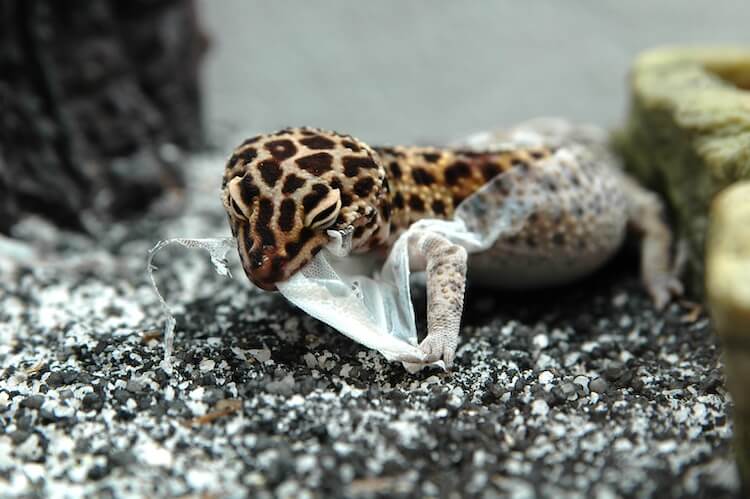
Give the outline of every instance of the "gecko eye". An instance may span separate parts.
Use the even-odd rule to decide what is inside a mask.
[[[332,189],[329,193],[305,218],[305,225],[314,229],[324,229],[330,227],[335,221],[341,208],[340,190],[336,189]]]
[[[241,193],[241,180],[237,178],[229,183],[227,187],[228,191],[227,201],[232,214],[236,217],[242,220],[249,220],[250,210],[242,200]]]
[[[245,217],[237,203],[230,195],[229,203],[234,215],[238,218],[243,219],[245,219]]]

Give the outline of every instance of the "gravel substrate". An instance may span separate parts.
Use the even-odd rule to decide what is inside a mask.
[[[411,375],[288,305],[280,296],[253,290],[239,270],[231,280],[214,275],[203,252],[173,248],[159,254],[157,278],[168,301],[178,310],[173,373],[170,377],[159,367],[164,353],[159,334],[164,318],[145,275],[146,252],[159,238],[224,236],[229,232],[216,193],[222,160],[196,160],[187,212],[170,220],[157,209],[149,219],[103,228],[95,241],[57,231],[37,220],[29,220],[16,230],[34,245],[18,247],[0,240],[0,496],[232,496],[451,495],[576,496],[736,497],[738,482],[730,451],[731,425],[719,351],[705,313],[686,301],[674,304],[656,313],[638,283],[636,259],[626,253],[589,280],[567,288],[539,293],[510,294],[470,287],[455,369],[451,375],[433,370]]]

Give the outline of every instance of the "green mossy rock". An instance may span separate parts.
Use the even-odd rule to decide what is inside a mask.
[[[631,73],[631,99],[629,115],[625,127],[614,134],[613,143],[625,159],[628,170],[646,185],[662,193],[674,212],[679,234],[689,242],[690,275],[688,281],[694,293],[703,294],[703,260],[710,202],[718,191],[736,181],[750,178],[750,47],[715,47],[711,48],[665,48],[648,51],[637,58]]]

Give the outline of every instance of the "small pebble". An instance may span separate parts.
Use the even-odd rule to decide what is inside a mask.
[[[545,334],[540,334],[535,336],[534,337],[532,341],[532,342],[535,348],[540,349],[544,349],[548,347],[550,342],[548,336]]]
[[[143,386],[137,381],[131,379],[127,382],[126,389],[129,392],[134,394],[141,393],[143,390]]]
[[[544,384],[548,384],[552,382],[554,378],[554,376],[552,372],[548,371],[544,371],[539,375],[538,379],[540,383]]]
[[[589,383],[589,387],[592,392],[603,393],[607,392],[608,384],[605,379],[601,378],[602,377],[597,377]]]
[[[531,411],[532,415],[545,416],[549,413],[549,406],[545,400],[537,399],[532,402],[532,407]]]
[[[214,369],[215,365],[215,361],[211,359],[205,359],[200,362],[199,367],[200,371],[205,372],[211,371]]]
[[[61,386],[64,382],[63,374],[57,371],[52,371],[46,379],[46,384],[51,387],[55,388]]]
[[[82,407],[85,411],[89,411],[99,409],[101,406],[101,399],[99,395],[95,392],[90,392],[83,396],[82,403]]]
[[[40,409],[44,402],[44,396],[40,395],[34,395],[26,398],[21,402],[21,406],[31,409]]]

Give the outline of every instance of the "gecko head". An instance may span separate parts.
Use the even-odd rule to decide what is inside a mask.
[[[388,224],[382,224],[384,212],[389,216],[385,171],[375,153],[369,146],[351,136],[310,128],[290,128],[275,133],[257,136],[246,140],[236,148],[227,163],[222,184],[222,199],[246,275],[257,286],[265,290],[275,290],[277,283],[285,280],[307,264],[330,240],[329,231],[352,232],[352,249],[363,249],[364,245],[383,240]]]

